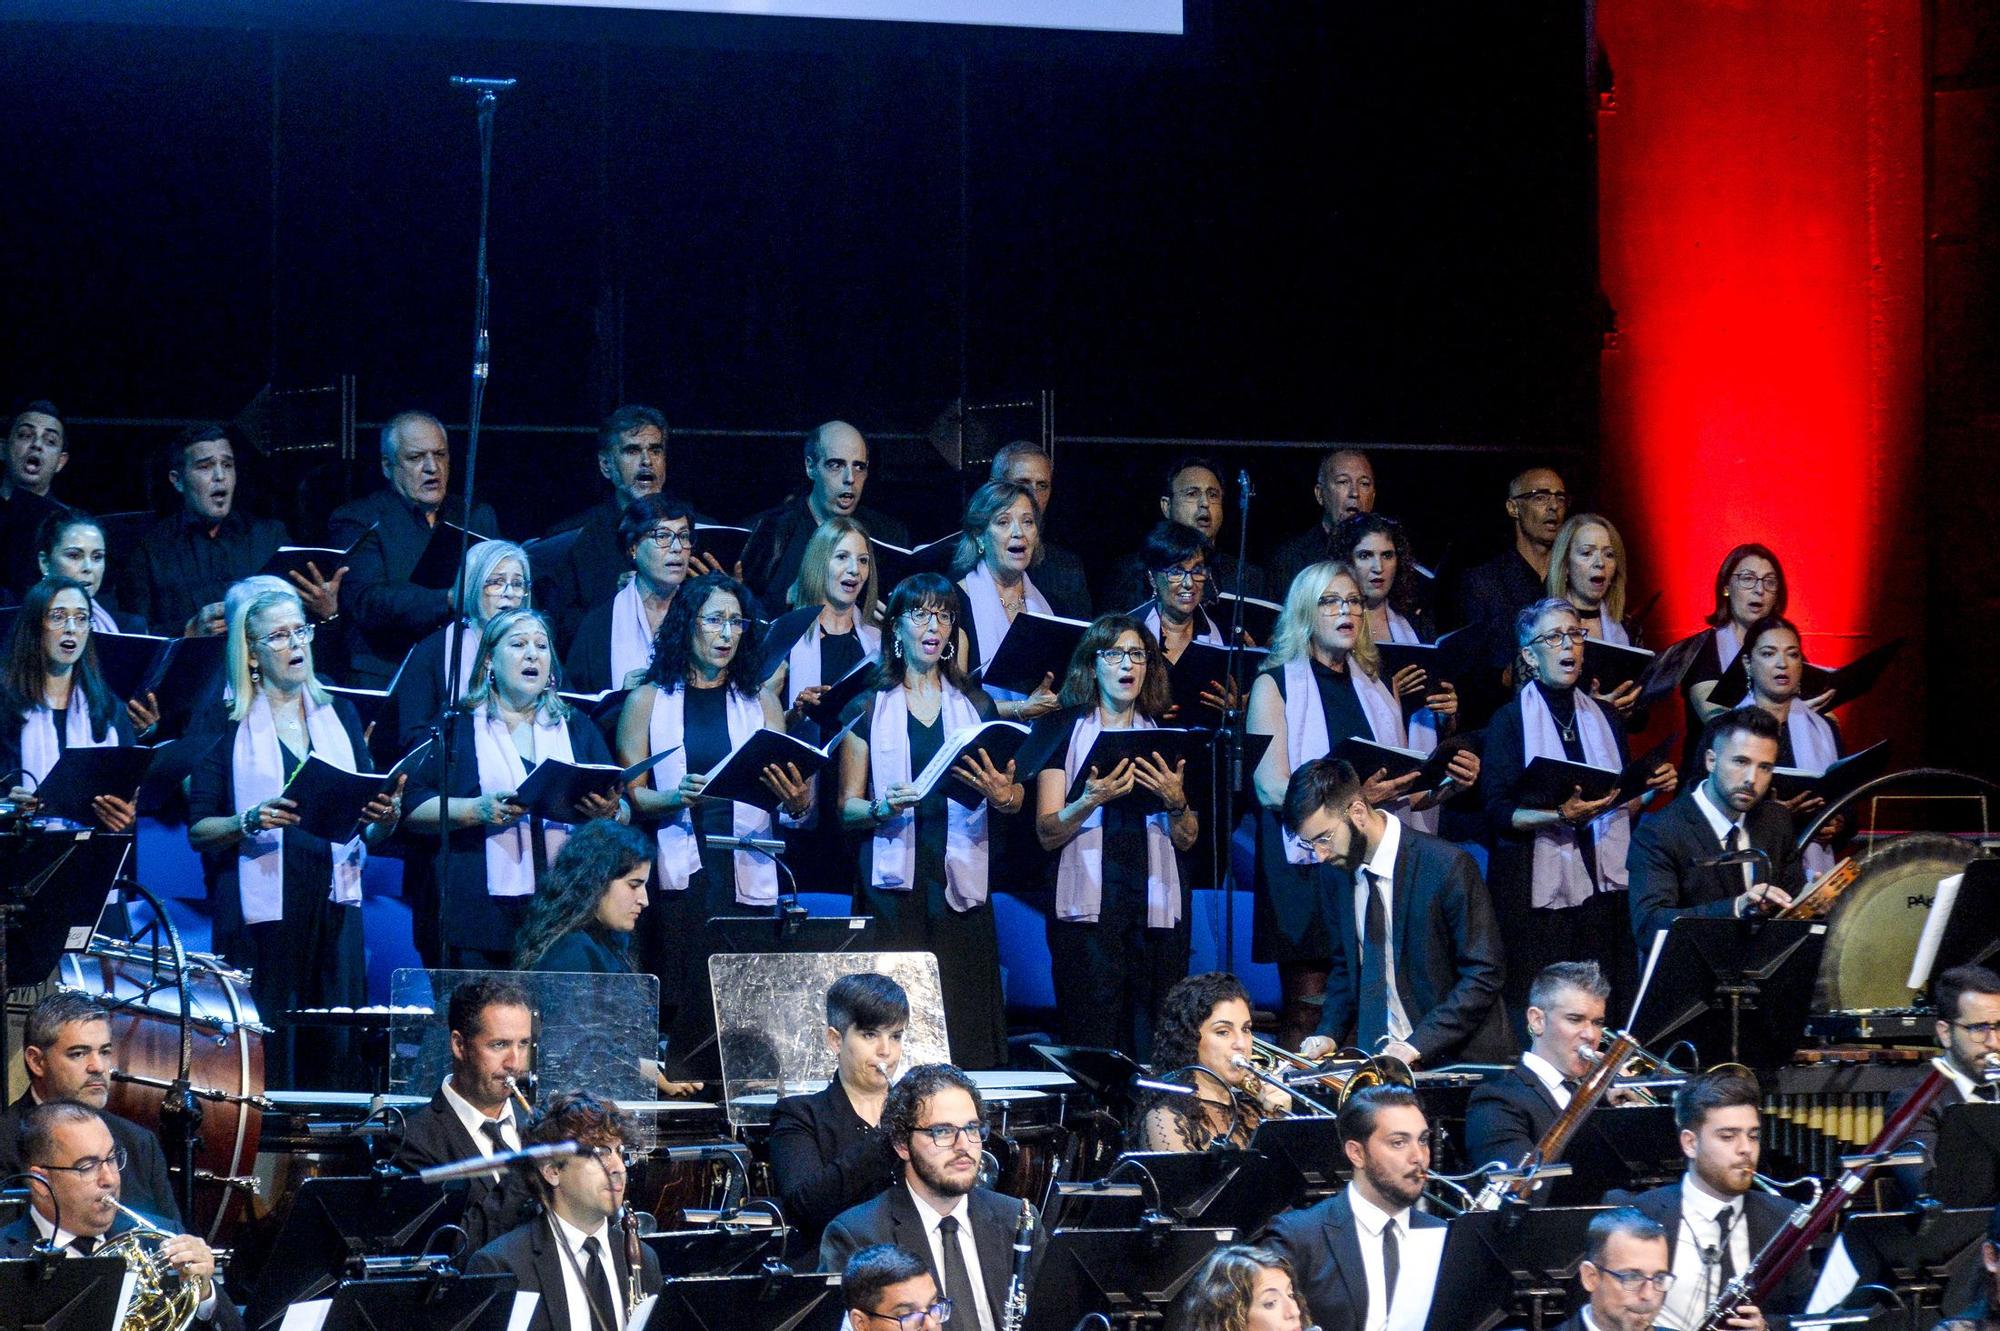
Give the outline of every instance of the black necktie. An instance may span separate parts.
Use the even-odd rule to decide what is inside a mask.
[[[1579,1091],[1582,1083],[1578,1078],[1565,1076],[1561,1078],[1560,1084],[1566,1092],[1573,1096]]]
[[[619,1324],[610,1299],[610,1292],[602,1259],[602,1250],[598,1239],[593,1236],[585,1239],[582,1247],[585,1254],[583,1277],[586,1295],[605,1331],[618,1331]]]
[[[97,1236],[77,1236],[71,1240],[67,1246],[83,1257],[88,1257],[92,1255],[100,1240]]]
[[[1726,1285],[1736,1277],[1736,1271],[1732,1252],[1731,1232],[1736,1215],[1735,1207],[1728,1207],[1717,1215],[1720,1284]]]
[[[504,1120],[489,1120],[481,1124],[481,1132],[488,1139],[495,1153],[506,1153],[512,1149],[504,1136]]]
[[[1389,1003],[1387,973],[1388,936],[1386,905],[1377,875],[1370,869],[1359,869],[1366,892],[1361,969],[1361,1008],[1357,1018],[1358,1036],[1363,1049],[1375,1049],[1387,1031]]]
[[[938,1230],[942,1246],[946,1296],[953,1305],[953,1324],[980,1331],[984,1325],[978,1319],[976,1300],[958,1236],[960,1227],[956,1216],[945,1216],[939,1221]]]
[[[1385,1313],[1392,1308],[1399,1271],[1399,1246],[1395,1221],[1391,1220],[1384,1228],[1382,1238],[1382,1248]]]

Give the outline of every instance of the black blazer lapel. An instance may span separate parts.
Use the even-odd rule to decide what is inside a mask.
[[[1552,1093],[1539,1077],[1518,1062],[1508,1071],[1521,1084],[1549,1111],[1551,1124],[1562,1112]]]
[[[1395,960],[1397,987],[1407,1007],[1413,998],[1412,977],[1426,960],[1421,954],[1407,962],[1410,953],[1409,932],[1418,892],[1415,849],[1412,830],[1405,825],[1399,829],[1398,851],[1392,869],[1391,934],[1392,954]]]
[[[1328,1211],[1324,1232],[1334,1264],[1346,1289],[1356,1326],[1365,1321],[1369,1305],[1365,1273],[1354,1216],[1347,1195],[1339,1195]]]
[[[539,1219],[534,1223],[530,1245],[530,1260],[540,1287],[542,1306],[549,1331],[571,1331],[563,1269],[564,1260],[548,1223]]]
[[[1012,1237],[1019,1210],[1018,1203],[1002,1195],[977,1190],[970,1194],[968,1212],[990,1304],[997,1319],[1005,1302],[1012,1271]]]

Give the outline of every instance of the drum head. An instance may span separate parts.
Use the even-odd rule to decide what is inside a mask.
[[[1913,999],[1905,983],[1940,880],[1963,871],[1977,850],[1969,843],[1938,833],[1916,833],[1888,840],[1870,851],[1861,863],[1859,877],[1839,899],[1829,919],[1829,932],[1819,977],[1815,1008],[1822,1011],[1909,1007]]]

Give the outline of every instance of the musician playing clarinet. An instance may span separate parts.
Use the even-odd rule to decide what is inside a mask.
[[[1945,970],[1934,984],[1937,1039],[1943,1050],[1932,1065],[1944,1073],[1948,1083],[1916,1121],[1906,1141],[1925,1148],[1925,1163],[1896,1168],[1895,1178],[1907,1201],[1929,1193],[1934,1163],[1933,1156],[1944,1115],[1953,1107],[1968,1102],[2000,1103],[2000,1082],[1991,1074],[2000,1073],[2000,974],[1982,965],[1965,965]],[[1917,1082],[1893,1094],[1886,1109],[1891,1117],[1911,1096]]]
[[[1673,1237],[1672,1286],[1668,1291],[1657,1325],[1677,1331],[1699,1328],[1711,1303],[1730,1282],[1750,1271],[1754,1258],[1795,1209],[1788,1200],[1754,1189],[1761,1148],[1760,1089],[1755,1081],[1738,1073],[1712,1072],[1688,1079],[1673,1099],[1681,1149],[1689,1164],[1682,1180],[1633,1196],[1615,1191],[1604,1199],[1612,1205],[1631,1205],[1660,1224]],[[1794,1313],[1803,1309],[1815,1279],[1808,1263],[1794,1265],[1767,1309],[1743,1303],[1724,1324],[1739,1331],[1764,1331],[1766,1313]]]

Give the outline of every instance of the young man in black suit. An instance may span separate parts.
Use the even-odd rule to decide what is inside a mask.
[[[1414,1065],[1437,1066],[1460,1060],[1506,1062],[1514,1055],[1499,1000],[1503,972],[1498,932],[1485,886],[1470,856],[1438,838],[1412,829],[1363,800],[1361,779],[1350,763],[1322,758],[1300,765],[1290,778],[1281,817],[1287,832],[1314,853],[1344,909],[1334,911],[1339,928],[1320,1026],[1300,1047],[1307,1058],[1321,1057],[1354,1040]]]
[[[532,1055],[533,1016],[530,995],[515,982],[496,976],[486,976],[458,985],[447,1007],[453,1069],[427,1106],[408,1115],[403,1141],[393,1163],[410,1171],[522,1148],[522,1135],[507,1082],[526,1075]],[[536,1199],[524,1170],[510,1169],[496,1182],[486,1175],[471,1180],[461,1224],[475,1250],[532,1216]]]
[[[925,1261],[913,1253],[886,1243],[859,1250],[848,1262],[841,1276],[842,1302],[847,1311],[845,1331],[887,1331],[878,1324],[890,1321],[909,1331],[937,1331],[956,1311],[943,1299]]]
[[[541,1295],[526,1331],[623,1331],[630,1308],[631,1270],[624,1233],[612,1224],[624,1202],[628,1175],[623,1151],[635,1135],[634,1124],[613,1105],[585,1092],[565,1092],[552,1095],[526,1138],[530,1146],[575,1140],[584,1150],[564,1161],[538,1163],[532,1177],[544,1211],[477,1250],[468,1263],[468,1273],[511,1272],[519,1290]],[[657,1256],[644,1245],[640,1246],[639,1295],[657,1294],[662,1282]]]
[[[1413,1280],[1400,1280],[1402,1253],[1412,1230],[1442,1228],[1446,1222],[1413,1209],[1425,1190],[1432,1152],[1432,1131],[1419,1101],[1411,1089],[1391,1085],[1366,1088],[1349,1097],[1340,1110],[1338,1127],[1352,1175],[1348,1188],[1308,1208],[1282,1213],[1255,1240],[1288,1258],[1296,1275],[1298,1292],[1323,1331],[1382,1331],[1395,1302],[1419,1296]]]
[[[1579,1268],[1579,1279],[1589,1302],[1557,1327],[1555,1331],[1646,1331],[1654,1325],[1674,1278],[1671,1268],[1672,1246],[1664,1227],[1632,1207],[1617,1207],[1598,1213],[1588,1225],[1586,1254]]]
[[[1937,1039],[1943,1051],[1923,1072],[1936,1068],[1944,1073],[1948,1081],[1926,1112],[1920,1114],[1906,1141],[1924,1146],[1925,1160],[1921,1165],[1901,1166],[1894,1171],[1897,1183],[1907,1202],[1929,1193],[1935,1161],[1933,1155],[1945,1115],[1956,1106],[1970,1102],[2000,1103],[2000,975],[1984,966],[1966,965],[1948,969],[1937,977],[1933,987]],[[1890,1117],[1899,1111],[1921,1080],[1921,1076],[1892,1095],[1885,1111]]]
[[[172,1189],[167,1162],[155,1134],[108,1111],[109,1075],[115,1061],[108,1010],[98,998],[74,990],[58,990],[35,1003],[24,1024],[23,1062],[29,1081],[28,1090],[0,1114],[0,1178],[23,1170],[25,1155],[20,1143],[23,1121],[37,1104],[70,1099],[97,1111],[117,1145],[126,1151],[127,1161],[120,1172],[123,1203],[173,1230],[182,1222]]]
[[[1596,1052],[1603,1036],[1610,986],[1596,961],[1555,962],[1538,973],[1529,990],[1526,1018],[1532,1045],[1510,1069],[1475,1086],[1467,1103],[1465,1140],[1467,1159],[1477,1165],[1496,1160],[1515,1167],[1537,1146],[1564,1111],[1591,1065],[1584,1054]],[[1547,1201],[1548,1183],[1538,1185],[1532,1199],[1537,1204]]]
[[[28,1187],[30,1210],[0,1232],[0,1259],[26,1259],[39,1247],[88,1257],[100,1243],[136,1228],[136,1222],[119,1210],[122,1166],[128,1158],[97,1109],[71,1100],[52,1100],[35,1106],[22,1121],[20,1141],[27,1171],[35,1181]],[[195,1325],[220,1331],[242,1331],[242,1318],[218,1281],[215,1255],[201,1238],[175,1232],[157,1244],[157,1255],[184,1279],[195,1282],[202,1294],[195,1313]]]
[[[629,543],[621,538],[621,517],[631,502],[662,492],[666,471],[667,422],[663,414],[653,407],[634,404],[617,407],[597,427],[597,468],[613,489],[610,495],[596,506],[551,528],[547,558],[539,547],[534,553],[534,605],[551,618],[559,650],[566,653],[583,616],[618,593],[622,577],[630,571]]]
[[[1658,813],[1641,821],[1631,841],[1627,857],[1631,919],[1640,958],[1649,954],[1655,933],[1682,916],[1712,918],[1771,912],[1789,905],[1804,884],[1803,860],[1795,849],[1792,816],[1786,808],[1768,797],[1781,738],[1776,719],[1756,706],[1745,706],[1718,715],[1707,724],[1703,741],[1705,777]],[[1704,865],[1700,862],[1733,852],[1755,850],[1768,857],[1768,864]]]
[[[909,532],[900,522],[860,503],[870,474],[870,449],[861,432],[843,421],[830,421],[815,428],[804,440],[804,461],[807,489],[752,517],[742,556],[740,578],[758,598],[761,613],[771,618],[784,611],[790,589],[797,579],[806,544],[820,524],[835,516],[852,518],[864,526],[872,538],[906,546]]]
[[[807,1250],[815,1249],[824,1227],[836,1216],[879,1195],[896,1181],[903,1167],[881,1122],[892,1075],[902,1061],[904,1036],[909,1020],[908,998],[900,985],[884,974],[860,973],[840,977],[827,989],[825,1041],[836,1059],[835,1077],[820,1092],[783,1098],[774,1108],[769,1143],[771,1179],[785,1214]]]
[[[1673,1102],[1682,1153],[1689,1163],[1683,1180],[1634,1196],[1619,1191],[1606,1195],[1607,1204],[1633,1206],[1674,1236],[1673,1277],[1658,1324],[1683,1331],[1700,1325],[1707,1309],[1732,1279],[1747,1272],[1755,1256],[1795,1208],[1789,1201],[1754,1189],[1754,1179],[1761,1152],[1760,1090],[1754,1079],[1719,1071],[1691,1078],[1678,1091]],[[1789,1314],[1803,1310],[1815,1279],[1808,1263],[1801,1262],[1789,1274],[1766,1308],[1743,1304],[1725,1324],[1740,1331],[1764,1331],[1766,1313]]]
[[[412,645],[452,617],[445,589],[415,585],[410,579],[429,544],[440,517],[455,524],[464,516],[457,505],[447,503],[451,459],[445,429],[436,418],[421,412],[403,412],[382,427],[381,464],[387,487],[337,508],[328,519],[329,543],[354,550],[340,594],[340,607],[353,623],[352,685],[377,688],[385,686]],[[476,538],[500,535],[491,505],[475,504],[469,524]]]
[[[875,1199],[842,1213],[828,1226],[820,1247],[820,1270],[838,1273],[859,1249],[886,1242],[923,1256],[938,1287],[953,1304],[953,1331],[998,1331],[1012,1268],[1012,1236],[1025,1202],[976,1186],[982,1143],[988,1134],[978,1089],[964,1072],[946,1063],[913,1067],[891,1090],[882,1112],[894,1150],[905,1166],[900,1182]],[[1034,1259],[1039,1257],[1045,1237],[1037,1227]]]

